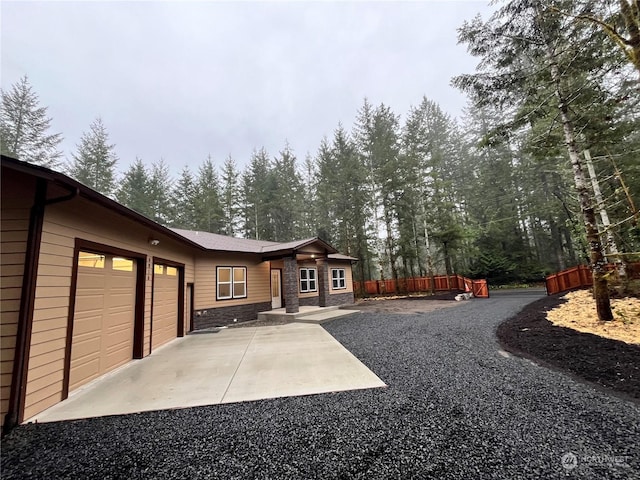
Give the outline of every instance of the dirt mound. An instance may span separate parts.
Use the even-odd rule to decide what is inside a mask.
[[[452,307],[460,304],[462,302],[456,302],[455,297],[458,293],[447,292],[443,294],[431,295],[421,295],[386,297],[373,297],[359,300],[353,305],[346,308],[354,309],[366,312],[386,313],[405,314],[416,314],[429,312],[440,309]]]

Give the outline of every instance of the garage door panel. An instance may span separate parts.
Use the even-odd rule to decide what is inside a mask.
[[[104,254],[103,268],[79,267],[77,281],[69,388],[72,390],[130,361],[133,357],[133,337],[135,318],[136,276],[135,262],[129,261],[130,271],[112,269],[114,265],[121,266],[127,263],[120,259],[114,263],[113,257]]]
[[[134,296],[129,294],[130,295],[115,295],[111,294],[109,301],[109,309],[111,310],[130,311],[132,306],[134,302]]]
[[[82,277],[82,288],[90,290],[91,289],[99,289],[104,287],[106,280],[104,275],[105,269],[101,269],[78,267],[78,277]]]
[[[71,368],[70,373],[69,391],[73,390],[86,383],[96,378],[100,375],[100,370],[99,368],[100,364],[99,357]]]
[[[178,311],[178,298],[179,284],[177,275],[171,275],[154,273],[154,280],[153,303],[153,331],[152,336],[153,348],[160,346],[177,337]]]
[[[76,314],[82,316],[93,313],[96,314],[100,313],[104,307],[104,295],[103,291],[98,294],[88,294],[84,291],[77,292],[75,310],[76,308]]]
[[[72,361],[83,361],[94,357],[99,359],[100,353],[99,355],[102,341],[100,336],[93,335],[91,336],[80,336],[76,337],[72,349]]]
[[[112,350],[108,351],[107,356],[109,364],[113,366],[113,368],[124,364],[128,362],[131,358],[131,352],[129,346],[126,344],[120,344],[120,348],[113,348]]]
[[[84,335],[93,332],[99,333],[101,330],[101,316],[93,315],[82,318],[82,316],[79,318],[74,318],[74,329],[73,331],[74,335]]]
[[[115,348],[130,348],[130,342],[129,340],[132,332],[126,329],[122,329],[109,332],[105,340],[106,342],[106,350],[109,351]]]

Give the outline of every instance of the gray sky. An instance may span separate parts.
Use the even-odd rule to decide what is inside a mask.
[[[15,2],[1,1],[1,85],[6,91],[25,73],[52,120],[53,131],[64,134],[64,158],[71,158],[81,135],[98,115],[102,118],[119,158],[119,169],[123,172],[138,155],[147,164],[164,157],[175,175],[187,163],[195,169],[210,153],[219,166],[229,154],[243,167],[254,148],[265,147],[273,157],[288,141],[300,161],[309,152],[314,155],[324,134],[330,137],[340,121],[349,131],[365,96],[375,105],[384,102],[402,116],[425,95],[454,117],[460,116],[467,99],[449,84],[452,75],[474,71],[476,62],[456,40],[456,28],[479,12],[486,16],[490,8],[485,1],[356,2]]]

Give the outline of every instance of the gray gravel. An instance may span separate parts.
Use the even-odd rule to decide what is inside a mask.
[[[522,359],[500,355],[494,334],[496,326],[539,295],[525,292],[496,293],[489,299],[463,302],[458,306],[421,315],[362,314],[331,322],[323,326],[390,386],[385,388],[280,399],[19,427],[4,439],[2,447],[2,478],[127,478],[262,478],[266,479],[341,478],[535,479],[544,478],[640,478],[640,407]],[[562,466],[561,457],[570,451],[576,456],[578,466],[570,471]]]

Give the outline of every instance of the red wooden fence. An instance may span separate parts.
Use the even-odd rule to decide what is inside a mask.
[[[581,287],[591,286],[593,283],[591,268],[585,265],[579,265],[548,276],[545,278],[547,293],[549,295]],[[640,262],[632,263],[626,265],[626,273],[629,278],[640,278]],[[607,264],[605,268],[609,271],[614,271],[619,267],[614,264]]]
[[[432,277],[412,277],[395,280],[374,280],[362,282],[354,282],[354,288],[355,292],[362,292],[368,295],[380,295],[398,293],[404,293],[427,292],[432,290],[431,285],[432,281]],[[437,276],[433,277],[434,286],[436,291],[462,291],[473,292],[475,297],[488,298],[489,294],[488,286],[486,280],[474,280],[458,275],[450,276]]]

